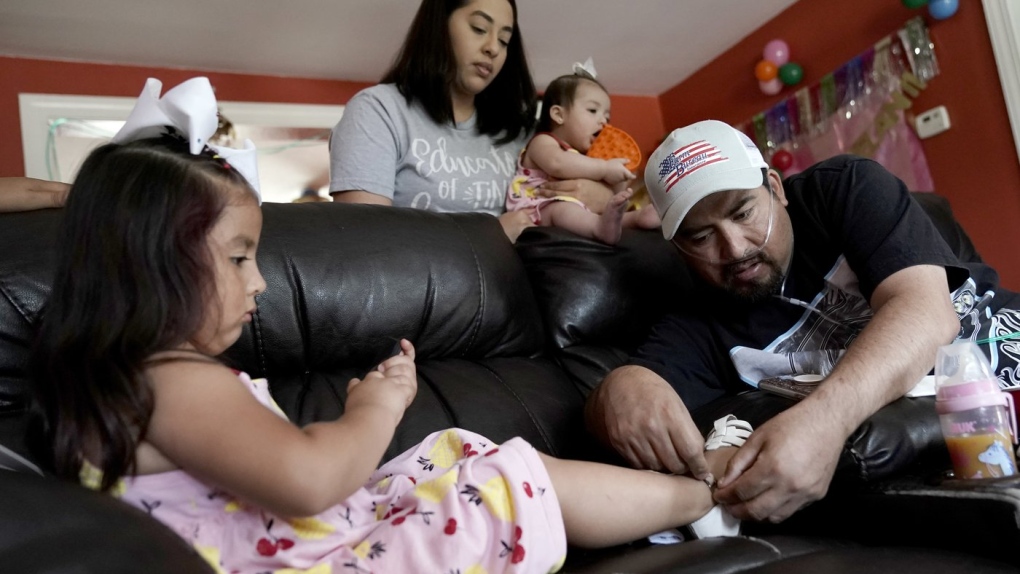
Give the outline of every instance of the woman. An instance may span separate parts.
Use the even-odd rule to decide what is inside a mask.
[[[403,206],[443,212],[481,211],[498,216],[507,235],[513,242],[524,228],[533,225],[526,214],[504,213],[505,192],[515,170],[518,155],[533,127],[535,115],[535,90],[524,53],[514,0],[423,0],[395,64],[378,85],[359,92],[351,99],[331,136],[331,194],[335,201]],[[561,181],[561,190],[577,189],[598,212],[611,194],[603,185]]]

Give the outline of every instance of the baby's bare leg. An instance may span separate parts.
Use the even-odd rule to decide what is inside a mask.
[[[604,547],[632,541],[666,529],[688,524],[704,516],[714,505],[710,488],[703,482],[692,478],[589,462],[558,459],[541,455],[552,480],[560,504],[569,543],[583,547]],[[721,476],[735,448],[725,448],[706,453],[711,469],[716,476]]]
[[[593,213],[573,202],[561,201],[549,202],[541,207],[542,225],[561,227],[581,236],[595,239],[611,245],[618,242],[621,234],[623,217],[627,202],[632,193],[628,190],[612,196],[601,215]]]
[[[624,228],[651,229],[655,229],[661,227],[661,221],[654,207],[650,203],[634,211],[627,211],[624,215],[622,224]]]

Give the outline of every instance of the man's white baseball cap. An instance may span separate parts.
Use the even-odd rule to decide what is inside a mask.
[[[673,131],[651,155],[647,163],[644,176],[649,196],[662,221],[662,232],[665,239],[671,240],[685,216],[700,200],[713,193],[723,191],[752,189],[763,185],[762,169],[769,168],[758,148],[745,134],[723,122],[715,120],[705,120]]]

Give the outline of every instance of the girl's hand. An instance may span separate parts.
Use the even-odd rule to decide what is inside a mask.
[[[613,158],[615,159],[605,160],[606,164],[606,174],[603,179],[608,184],[613,185],[635,179],[635,175],[625,167],[630,160],[623,158]]]
[[[405,410],[411,403],[417,391],[416,367],[414,362],[415,352],[413,345],[403,338],[400,342],[401,353],[386,360],[362,379],[354,378],[348,383],[348,400],[345,408],[346,412],[367,407],[380,407],[393,414],[396,422],[400,420]]]

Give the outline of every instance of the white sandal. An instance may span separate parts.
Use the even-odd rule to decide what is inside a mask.
[[[706,437],[704,450],[707,451],[715,450],[724,446],[729,446],[738,447],[743,445],[752,432],[752,426],[747,422],[739,419],[735,416],[731,414],[715,421],[712,429]]]
[[[691,523],[688,527],[692,535],[697,539],[727,536],[739,536],[741,522],[717,503],[707,514]],[[713,428],[706,437],[705,446],[706,451],[715,450],[724,446],[738,447],[743,445],[752,432],[752,426],[747,422],[739,419],[731,414],[714,421]],[[714,489],[715,483],[714,477],[710,480],[705,480],[709,487]]]

